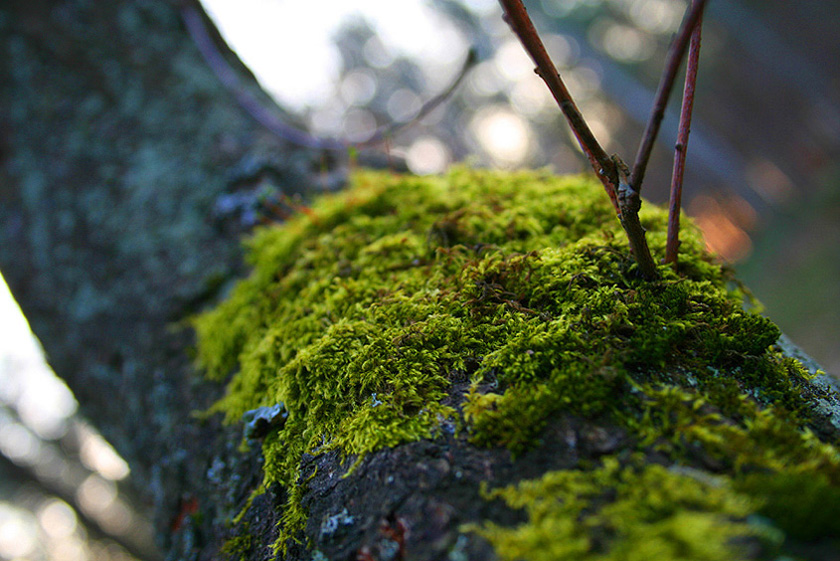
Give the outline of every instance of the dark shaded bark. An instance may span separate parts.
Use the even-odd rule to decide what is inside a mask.
[[[198,493],[221,433],[214,428],[197,428],[190,415],[218,396],[218,387],[203,387],[192,375],[189,357],[191,334],[178,323],[220,293],[240,269],[240,215],[220,212],[219,200],[234,191],[246,196],[253,183],[267,176],[287,193],[308,189],[319,155],[290,147],[260,128],[237,104],[205,65],[182,24],[176,4],[162,0],[102,2],[14,0],[0,7],[0,269],[46,351],[51,365],[68,383],[86,415],[130,462],[134,483],[153,506],[163,532],[182,503]],[[264,95],[251,79],[254,95]]]

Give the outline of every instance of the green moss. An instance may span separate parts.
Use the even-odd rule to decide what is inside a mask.
[[[683,229],[679,272],[663,266],[658,282],[641,281],[609,202],[601,188],[585,177],[555,177],[543,172],[497,173],[456,168],[443,177],[412,177],[365,171],[357,174],[349,191],[317,201],[309,211],[281,226],[262,229],[247,243],[253,270],[218,307],[196,319],[199,364],[211,379],[229,379],[226,396],[212,408],[234,423],[250,410],[283,402],[289,417],[264,440],[265,484],[280,483],[290,489],[280,546],[306,523],[299,502],[305,488],[298,469],[303,454],[338,450],[350,456],[434,436],[446,425],[459,424],[477,446],[504,446],[517,454],[537,444],[542,427],[558,412],[609,420],[622,426],[642,447],[653,448],[678,463],[697,456],[720,464],[722,472],[737,479],[759,469],[772,473],[819,473],[833,490],[840,484],[840,457],[835,447],[821,442],[807,429],[814,421],[817,401],[829,396],[811,385],[802,366],[772,349],[780,331],[769,320],[742,308],[745,297],[730,273],[704,252],[699,234],[690,224]],[[641,215],[654,256],[664,254],[666,213],[647,204]],[[459,411],[445,403],[455,381],[469,376],[472,385]],[[764,504],[760,485],[742,487],[756,504]]]
[[[539,479],[491,491],[487,498],[500,498],[513,508],[525,510],[529,519],[526,523],[514,528],[503,527],[490,523],[469,528],[490,540],[502,560],[557,561],[566,559],[578,561],[612,560],[706,561],[742,558],[737,542],[762,537],[762,532],[746,523],[745,519],[757,506],[753,500],[732,490],[725,481],[669,470],[659,465],[644,465],[639,458],[624,466],[614,457],[607,457],[600,468],[587,471],[572,470],[549,472]]]
[[[252,549],[252,536],[246,534],[246,535],[235,536],[225,541],[224,545],[222,546],[221,553],[230,559],[234,558],[245,559]]]
[[[743,493],[764,499],[759,512],[773,520],[779,527],[793,537],[802,540],[814,540],[827,536],[840,536],[840,487],[831,483],[824,473],[814,473],[811,469],[797,472],[752,473],[741,478],[736,483],[736,487]]]

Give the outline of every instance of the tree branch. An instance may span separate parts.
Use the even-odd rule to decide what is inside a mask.
[[[628,179],[629,171],[625,163],[617,156],[608,156],[595,138],[577,107],[545,49],[521,0],[500,0],[505,12],[505,19],[518,37],[536,65],[536,72],[544,81],[559,105],[595,172],[605,187],[628,238],[629,244],[642,276],[651,280],[658,276],[656,264],[653,260],[645,238],[645,232],[638,218],[641,201],[638,191],[633,188],[634,184]]]
[[[453,81],[447,88],[437,95],[427,101],[413,118],[405,121],[397,121],[379,128],[367,139],[355,145],[359,147],[366,147],[378,144],[385,141],[405,128],[418,122],[424,118],[442,103],[451,96],[461,83],[468,72],[475,65],[478,60],[476,49],[472,48],[468,52],[467,57],[458,73]]]
[[[630,184],[637,192],[641,191],[647,164],[650,158],[653,146],[663,118],[668,99],[672,90],[678,69],[687,47],[694,28],[698,21],[706,4],[706,0],[695,0],[687,11],[677,35],[668,52],[665,68],[656,93],[653,107],[641,142],[638,149],[632,173],[630,177]]]
[[[618,175],[613,161],[600,145],[577,107],[538,35],[529,16],[521,0],[499,0],[505,12],[504,20],[508,23],[523,45],[536,66],[535,72],[543,79],[567,120],[573,132],[596,174],[602,182],[613,203],[617,213],[621,214],[617,198]]]
[[[670,195],[669,200],[669,216],[665,263],[672,263],[676,264],[679,244],[679,226],[683,180],[688,142],[692,115],[701,44],[702,16],[698,18],[692,33],[689,49],[679,128],[675,152]]]

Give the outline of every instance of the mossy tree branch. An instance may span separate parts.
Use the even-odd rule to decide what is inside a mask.
[[[384,559],[386,550],[406,559],[492,559],[602,559],[656,545],[661,561],[765,559],[759,542],[750,556],[737,548],[756,534],[745,520],[758,513],[773,535],[815,539],[840,533],[836,508],[824,516],[826,504],[840,504],[837,430],[821,412],[837,399],[798,363],[777,353],[778,328],[768,319],[743,309],[743,296],[729,289],[734,276],[703,251],[703,239],[695,228],[683,233],[687,249],[681,274],[663,266],[661,282],[649,283],[628,275],[611,209],[592,181],[527,171],[501,173],[455,167],[443,176],[420,178],[384,172],[358,171],[349,190],[312,202],[310,213],[256,233],[250,244],[254,273],[237,284],[219,306],[194,319],[199,363],[213,379],[230,379],[225,397],[212,407],[249,435],[254,418],[272,419],[261,443],[265,490],[286,489],[263,500],[284,500],[275,550],[285,559]],[[251,507],[234,524],[234,539],[246,540],[265,513]],[[501,499],[529,520],[502,518],[490,498]],[[663,229],[668,216],[655,207],[646,218]],[[619,531],[596,551],[605,524]],[[493,547],[497,555],[478,550],[477,534]],[[692,528],[672,535],[661,528]],[[575,216],[571,228],[559,216]],[[570,554],[569,542],[582,544]],[[312,544],[303,552],[304,535]]]

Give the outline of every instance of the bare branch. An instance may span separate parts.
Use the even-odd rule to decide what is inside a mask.
[[[402,121],[393,123],[380,128],[369,138],[356,146],[361,147],[365,147],[377,144],[386,140],[405,128],[418,122],[430,113],[451,96],[461,83],[468,72],[476,63],[478,59],[476,50],[471,47],[465,60],[454,81],[442,92],[425,103],[421,108],[417,115],[406,121]]]
[[[653,107],[641,142],[639,146],[630,180],[630,184],[637,192],[641,191],[647,164],[650,158],[654,143],[659,130],[666,106],[682,59],[688,46],[689,40],[705,6],[707,0],[695,0],[687,11],[677,35],[668,52],[665,68],[656,93]]]
[[[331,150],[346,151],[349,147],[364,148],[378,145],[401,130],[419,121],[446,100],[460,84],[467,73],[475,64],[477,59],[475,51],[471,49],[461,69],[452,83],[440,94],[425,103],[416,116],[409,121],[392,123],[382,126],[366,139],[360,142],[352,142],[346,139],[317,137],[286,122],[278,116],[277,112],[261,101],[244,87],[240,79],[218,50],[203,21],[201,15],[191,3],[185,2],[181,8],[182,17],[187,29],[205,60],[222,83],[235,97],[242,108],[264,127],[279,137],[301,147],[319,150]]]
[[[702,20],[702,15],[696,23],[691,36],[688,57],[678,136],[676,145],[669,203],[669,216],[665,263],[672,263],[676,264],[679,244],[679,226],[683,180],[688,141],[690,130],[701,44]]]
[[[574,134],[588,158],[596,174],[604,185],[618,214],[620,214],[616,191],[618,179],[614,163],[598,142],[573,100],[560,75],[550,58],[521,0],[499,0],[505,12],[505,19],[521,42],[536,66],[535,72],[543,79],[567,120]]]
[[[636,262],[643,277],[649,280],[656,279],[659,275],[645,238],[645,231],[640,222],[638,214],[641,207],[641,200],[638,191],[634,190],[629,182],[629,171],[625,163],[614,155],[619,180],[618,189],[618,200],[621,211],[619,217],[623,228],[628,238],[629,244]]]

